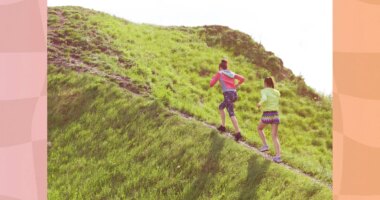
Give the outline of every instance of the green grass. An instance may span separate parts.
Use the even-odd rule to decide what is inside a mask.
[[[195,121],[186,120],[172,113],[158,100],[136,96],[101,77],[87,74],[80,74],[50,65],[48,78],[49,82],[48,104],[49,116],[49,140],[52,145],[48,151],[48,199],[212,199],[323,199],[331,199],[331,191],[325,187],[312,182],[308,178],[297,174],[267,160],[228,139],[221,136],[215,131]]]
[[[246,82],[238,91],[239,99],[235,105],[237,117],[245,139],[251,144],[257,147],[262,146],[255,128],[262,113],[255,106],[259,99],[264,77],[274,75],[280,80],[276,88],[282,93],[279,135],[282,148],[284,162],[328,183],[332,181],[332,139],[331,100],[317,93],[305,84],[302,78],[293,75],[289,69],[284,68],[280,59],[243,33],[221,26],[201,27],[165,27],[143,24],[136,24],[102,13],[77,7],[50,7],[48,24],[51,29],[48,35],[49,63],[59,60],[56,67],[65,66],[76,60],[81,62],[78,67],[85,64],[108,73],[130,78],[136,88],[146,88],[148,95],[144,100],[158,102],[162,109],[172,108],[191,115],[198,119],[214,125],[219,125],[218,106],[222,100],[220,88],[209,88],[209,82],[213,74],[217,72],[217,65],[222,57],[228,57],[232,70],[246,77]],[[75,134],[82,133],[89,138],[87,142],[96,146],[101,144],[115,148],[116,141],[110,141],[105,144],[101,141],[93,140],[93,137],[105,137],[86,131],[92,125],[97,131],[107,133],[109,127],[113,127],[115,119],[107,117],[118,116],[120,99],[115,98],[103,101],[113,110],[98,114],[104,117],[87,123],[87,128],[69,121],[73,119],[91,118],[90,105],[100,98],[96,92],[103,93],[94,88],[94,93],[85,93],[91,96],[73,95],[71,101],[52,100],[51,94],[56,94],[58,88],[66,86],[58,84],[68,84],[75,75],[70,74],[71,78],[65,81],[49,82],[49,137],[53,138],[52,134],[58,132],[68,138],[66,142],[73,141],[78,142]],[[135,125],[128,124],[128,119],[122,117],[117,130],[119,135],[126,134],[124,126],[137,126],[132,130],[144,133],[152,130],[139,126],[154,122],[135,121]],[[172,133],[174,127],[165,126],[161,132],[155,132],[154,136],[158,141],[163,140],[162,134]],[[198,139],[198,129],[185,133],[199,143],[210,142],[208,138]],[[49,151],[56,154],[56,160],[63,159],[64,152],[54,148]],[[59,77],[63,79],[68,75],[49,70],[49,77]],[[158,145],[146,154],[152,157],[159,156],[153,152],[162,150]],[[182,138],[172,137],[171,148],[182,142]],[[106,162],[103,156],[92,161],[95,167],[100,162]],[[92,184],[109,183],[110,180],[93,180]],[[49,184],[61,181],[60,175],[56,180],[50,177]],[[123,108],[134,109],[141,108],[138,103],[135,108],[131,105]],[[234,180],[234,175],[226,175],[225,179]],[[130,162],[131,168],[138,167],[138,163]],[[183,179],[171,179],[173,185]],[[225,193],[231,193],[234,187],[225,189]],[[73,92],[71,88],[67,90],[61,88],[61,92]],[[141,174],[142,178],[150,179],[148,174]],[[267,138],[270,139],[270,130],[266,129]],[[275,154],[270,141],[271,155]],[[222,158],[219,165],[227,164]],[[229,119],[227,129],[232,130]],[[126,146],[137,145],[128,142]],[[199,149],[201,154],[208,151]],[[125,165],[124,161],[115,165]],[[54,111],[61,108],[65,111]],[[138,179],[135,184],[143,181]],[[79,86],[75,90],[82,90]],[[75,147],[69,151],[76,151]],[[145,193],[141,189],[138,193]],[[60,21],[66,22],[63,26]],[[105,173],[110,171],[104,168]],[[151,164],[152,169],[156,164]],[[207,187],[212,183],[206,183]],[[82,85],[92,85],[87,83]]]

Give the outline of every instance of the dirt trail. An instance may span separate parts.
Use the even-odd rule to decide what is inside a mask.
[[[283,162],[278,164],[298,174],[300,174],[311,179],[312,181],[325,186],[332,190],[332,188],[331,184],[327,183],[312,176],[308,174],[297,168],[295,168]],[[272,161],[273,157],[270,155],[266,153],[259,151],[259,149],[244,141],[239,141],[238,143],[243,146],[253,151],[261,156],[267,160],[274,162]],[[206,122],[196,119],[188,114],[183,113],[176,110],[171,109],[171,113],[172,112],[181,116],[189,120],[194,120],[200,122],[204,125],[210,128],[217,130],[217,127]],[[228,138],[235,139],[232,133],[228,132],[225,132],[220,134]]]
[[[64,67],[69,68],[76,71],[80,73],[90,73],[99,76],[104,77],[110,81],[115,82],[121,87],[131,92],[135,95],[142,96],[146,96],[148,95],[146,91],[141,92],[141,89],[145,88],[140,88],[134,85],[131,80],[127,77],[123,77],[119,75],[105,72],[95,67],[92,67],[75,58],[71,57],[69,62],[64,59],[60,59],[56,58],[52,60],[49,60],[49,63],[54,64],[60,67]],[[297,168],[291,166],[284,162],[283,162],[278,164],[296,173],[308,178],[314,182],[324,186],[332,190],[332,185],[324,181],[318,179]],[[217,129],[217,127],[206,122],[196,119],[192,116],[174,109],[170,109],[171,112],[180,116],[188,120],[193,120],[199,122],[208,127],[212,129]],[[253,151],[261,156],[267,160],[272,161],[272,156],[266,153],[258,151],[260,150],[244,141],[239,141],[238,143],[248,149]],[[220,134],[228,138],[234,139],[233,134],[229,132],[224,132],[226,133]],[[61,25],[63,25],[65,20],[61,12],[57,14],[60,18]],[[59,49],[59,45],[52,43],[49,44]],[[52,34],[52,32],[49,33]]]

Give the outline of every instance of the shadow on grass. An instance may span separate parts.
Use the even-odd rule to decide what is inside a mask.
[[[92,104],[95,102],[98,97],[99,93],[99,89],[98,88],[100,84],[96,84],[91,88],[81,88],[81,85],[90,81],[84,77],[84,80],[76,80],[71,78],[67,80],[57,80],[48,83],[48,125],[49,131],[54,128],[64,129],[67,126],[74,122],[76,122],[85,114],[91,111]],[[53,72],[58,74],[59,70],[63,71],[61,75],[71,75],[75,73],[66,73],[69,71],[66,69],[57,69],[58,72]],[[48,75],[55,78],[55,74],[53,75]],[[75,81],[74,83],[70,83],[70,81]]]
[[[263,178],[264,178],[271,162],[267,160],[265,160],[259,159],[259,155],[252,155],[250,159],[248,161],[248,165],[247,169],[248,173],[245,181],[241,184],[240,189],[241,190],[240,195],[238,199],[240,200],[253,199],[258,199],[257,191]]]
[[[186,200],[193,200],[198,199],[207,188],[207,185],[219,169],[219,160],[220,154],[224,146],[225,142],[226,139],[219,136],[218,136],[216,132],[212,132],[210,135],[209,139],[211,140],[211,146],[206,160],[202,167],[198,177],[197,178],[193,183],[190,189],[190,190],[185,193],[184,198]]]

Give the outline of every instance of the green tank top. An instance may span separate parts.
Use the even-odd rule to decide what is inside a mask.
[[[271,88],[265,88],[261,90],[261,97],[260,104],[262,105],[263,111],[279,111],[279,107],[280,93],[278,90]]]

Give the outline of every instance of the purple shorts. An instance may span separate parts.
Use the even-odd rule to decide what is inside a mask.
[[[238,99],[236,91],[228,91],[223,93],[224,97],[224,101],[219,105],[219,110],[224,110],[226,107],[230,117],[235,116],[234,109],[234,102]]]
[[[265,113],[264,111],[261,119],[261,122],[265,124],[279,124],[280,122],[279,116],[277,111],[265,111]]]

